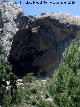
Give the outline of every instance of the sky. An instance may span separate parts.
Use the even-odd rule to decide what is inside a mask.
[[[43,13],[43,12],[52,13],[52,12],[66,12],[66,13],[70,13],[71,15],[74,15],[74,16],[80,16],[80,0],[72,0],[72,1],[71,0],[45,0],[46,2],[49,2],[47,4],[44,4],[44,2],[43,2],[44,0],[14,0],[14,2],[16,2],[19,3],[23,11],[24,11],[27,15],[34,15],[35,16],[35,15],[40,15],[41,13]],[[38,2],[40,3],[42,1],[42,4],[37,4],[35,3],[35,4],[26,4],[26,2],[28,1],[28,2],[31,2],[32,3],[33,1]],[[51,1],[53,3],[53,2],[56,3],[59,2],[59,4],[50,4]],[[67,4],[60,4],[60,2],[63,2],[63,3],[66,2]],[[76,3],[72,4],[72,1],[74,1]],[[71,4],[68,4],[71,1]],[[21,4],[20,4],[20,1],[21,1]]]

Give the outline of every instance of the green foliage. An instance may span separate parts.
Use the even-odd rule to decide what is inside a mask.
[[[2,91],[4,92],[3,101],[2,99],[3,104],[2,107],[24,107],[22,106],[31,107],[80,107],[80,46],[78,42],[72,41],[70,45],[65,51],[63,57],[63,59],[59,67],[55,72],[53,76],[53,78],[51,78],[43,80],[38,79],[33,76],[33,74],[27,74],[23,79],[23,84],[16,87],[16,80],[15,75],[10,72],[11,68],[11,67],[8,62],[4,61],[5,60],[0,60],[0,80],[3,80],[3,78],[6,80],[10,80],[10,84],[11,88],[8,90],[5,89],[5,85],[3,83],[1,86],[0,91]],[[12,99],[14,100],[13,103],[12,104]],[[15,96],[16,98],[14,101]]]
[[[11,71],[11,66],[8,61],[4,60],[0,60],[0,74],[2,77],[3,78],[7,80],[9,80],[9,75]]]
[[[45,99],[48,99],[49,97],[49,93],[47,89],[47,81],[49,80],[39,80],[35,78],[35,80],[33,75],[32,77],[30,73],[30,76],[29,73],[26,77],[26,79],[28,75],[28,78],[34,78],[29,80],[31,81],[29,81],[25,79],[24,80],[24,85],[17,88],[20,89],[21,93],[20,97],[21,96],[22,97],[21,101],[21,105],[23,103],[24,104],[25,102],[28,106],[31,105],[30,107],[34,107],[32,106],[37,107],[42,105],[44,104],[40,102],[44,102],[45,104],[47,101],[48,105],[51,105],[51,103],[54,103],[46,100],[45,101],[45,103],[44,100]]]
[[[31,82],[35,80],[35,76],[33,76],[33,73],[28,73],[27,75],[23,77],[23,81],[26,82]]]
[[[53,98],[53,99],[55,103],[58,107],[80,107],[80,76],[79,72],[77,75],[77,69],[79,69],[80,67],[80,48],[78,43],[74,42],[72,42],[69,48],[65,50],[63,60],[59,67],[57,71],[55,71],[53,78],[49,85],[49,92]]]
[[[67,65],[68,65],[68,67],[72,69],[74,72],[75,70],[80,68],[80,43],[75,41],[72,41],[69,47],[65,50],[63,58],[63,62]]]
[[[40,99],[37,105],[37,107],[58,107],[52,102],[54,101],[48,101],[45,99]]]
[[[10,90],[6,91],[7,93],[4,95],[2,107],[10,107],[11,105],[11,99]]]
[[[0,60],[0,93],[2,96],[2,98],[0,100],[1,100],[0,104],[3,104],[4,100],[3,102],[4,98],[5,96],[6,98],[6,89],[7,83],[6,85],[6,80],[9,80],[10,66],[8,62],[4,60]]]
[[[0,99],[0,105],[3,107],[11,107],[11,103],[16,103],[15,102],[17,103],[18,102],[17,91],[16,80],[18,80],[14,78],[16,77],[11,71],[11,66],[8,61],[1,59],[0,62],[0,96],[1,94]],[[10,85],[8,88],[7,85],[6,81],[10,81]],[[13,101],[14,99],[14,102]]]

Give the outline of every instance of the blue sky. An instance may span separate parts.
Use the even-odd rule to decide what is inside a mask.
[[[59,2],[65,2],[66,1],[68,3],[68,1],[71,1],[71,0],[45,0],[46,2],[47,1],[49,3],[45,4],[26,4],[26,1],[32,2],[33,0],[25,0],[21,0],[21,4],[20,4],[20,0],[13,0],[16,1],[18,3],[19,3],[25,13],[29,15],[38,15],[43,12],[49,12],[47,13],[58,12],[65,12],[69,13],[73,15],[80,16],[80,0],[73,0],[72,1],[74,1],[76,3],[74,4],[50,4],[50,2],[56,2],[54,3]],[[35,0],[34,1],[38,2],[43,1],[44,1],[44,0]]]

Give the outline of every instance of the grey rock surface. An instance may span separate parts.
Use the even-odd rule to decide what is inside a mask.
[[[9,55],[9,51],[10,51],[13,39],[14,36],[19,29],[23,29],[25,27],[26,28],[28,22],[28,18],[24,13],[24,17],[22,16],[23,14],[22,10],[19,5],[11,2],[0,2],[0,42],[3,47],[5,56],[7,57]],[[25,22],[26,20],[26,24]]]
[[[66,48],[68,47],[71,40],[76,39],[80,39],[80,17],[74,17],[70,15],[62,13],[57,13],[53,14],[47,14],[39,16],[37,16],[35,20],[29,23],[27,28],[22,30],[19,30],[15,36],[14,35],[12,47],[10,52],[9,61],[12,63],[13,67],[13,71],[18,75],[25,75],[25,73],[33,72],[36,76],[37,74],[40,78],[40,76],[51,75],[58,66],[62,58],[63,53],[65,49]]]
[[[62,13],[51,13],[53,14],[46,13],[39,16],[34,17],[30,16],[26,16],[22,11],[19,5],[11,2],[1,2],[0,5],[0,44],[1,46],[2,44],[5,57],[6,59],[8,55],[9,55],[8,59],[12,65],[14,73],[18,75],[24,75],[27,73],[32,72],[37,75],[40,76],[40,75],[43,76],[48,75],[48,76],[52,74],[55,68],[57,68],[62,58],[62,55],[66,47],[68,47],[71,40],[75,39],[79,40],[80,38],[80,17],[78,16],[71,16],[70,14]]]

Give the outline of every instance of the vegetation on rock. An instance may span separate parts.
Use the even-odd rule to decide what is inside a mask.
[[[60,64],[58,69],[57,69],[53,75],[53,78],[45,78],[44,80],[38,79],[37,78],[32,75],[34,74],[28,74],[24,77],[23,77],[21,85],[20,82],[17,86],[17,80],[16,76],[12,73],[11,72],[11,67],[7,61],[1,60],[0,61],[0,105],[3,107],[24,107],[22,106],[29,107],[80,107],[80,71],[80,46],[79,42],[72,41],[70,45],[65,51],[63,55],[63,59]],[[10,81],[10,86],[7,90],[6,82],[4,81]],[[2,84],[1,82],[2,80]]]
[[[80,107],[80,72],[79,74],[80,70],[80,47],[79,43],[73,41],[73,43],[72,41],[69,48],[65,50],[63,58],[63,60],[60,65],[57,71],[55,71],[53,78],[50,84],[49,91],[52,96],[54,101],[58,107]]]

